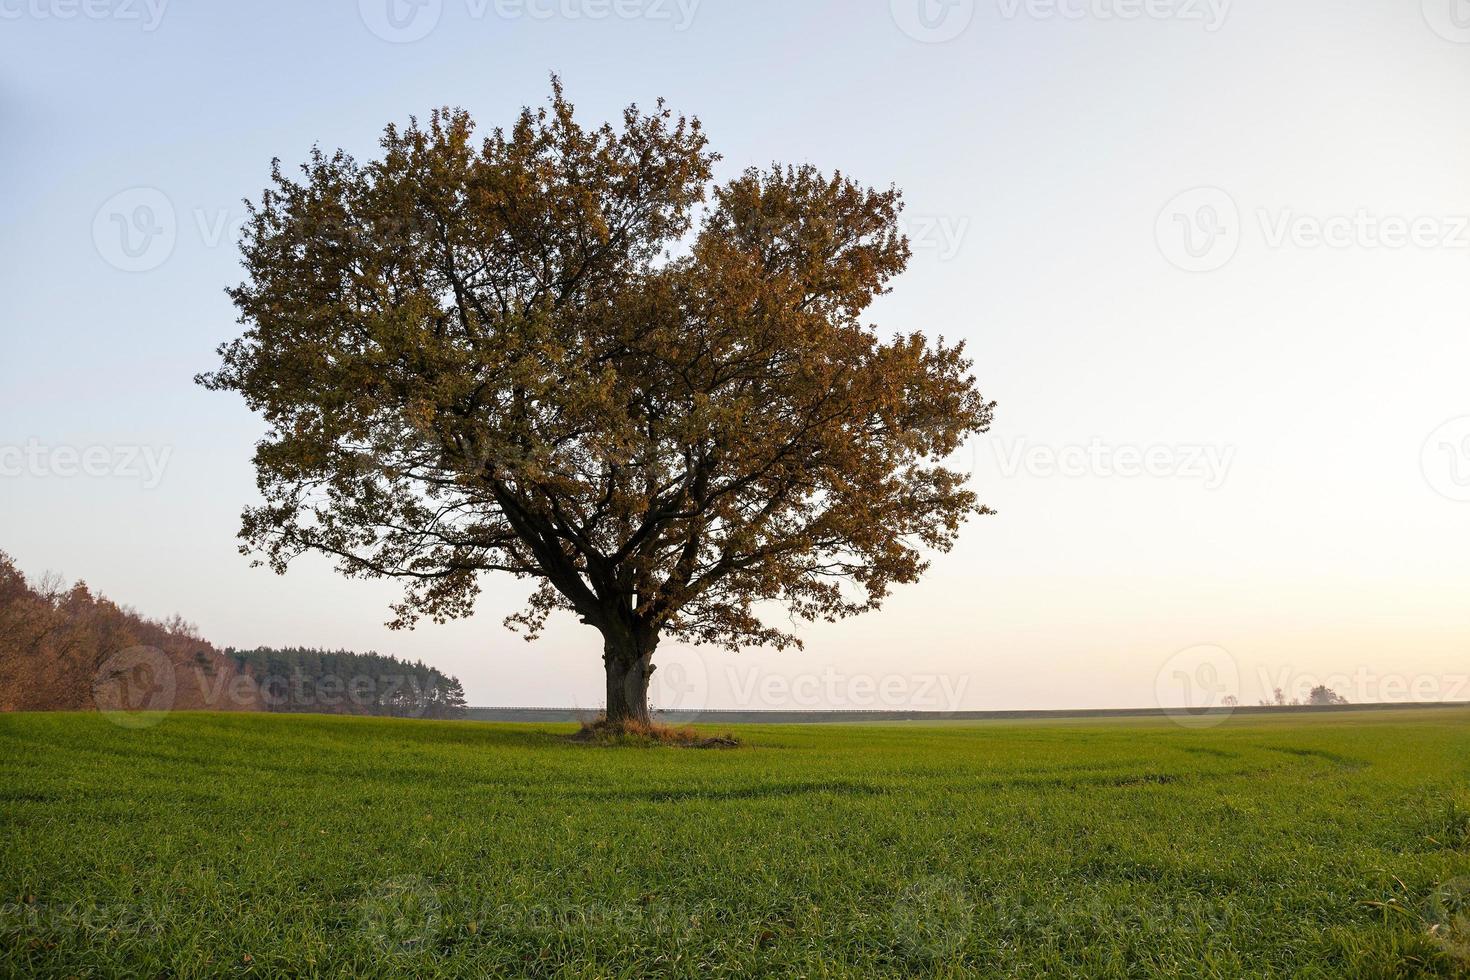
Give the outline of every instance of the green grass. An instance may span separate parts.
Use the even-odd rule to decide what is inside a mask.
[[[534,726],[246,715],[170,715],[154,728],[126,730],[97,715],[0,715],[0,971],[9,975],[779,976],[1384,976],[1463,975],[1470,960],[1470,921],[1457,909],[1470,890],[1470,711],[1244,718],[1204,731],[1160,721],[864,727],[745,727],[745,748],[721,751],[578,747]]]

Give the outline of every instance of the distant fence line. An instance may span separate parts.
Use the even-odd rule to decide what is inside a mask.
[[[671,723],[693,723],[790,724],[893,721],[959,721],[1177,717],[1182,709],[1138,708],[1105,708],[1095,709],[994,710],[982,711],[910,711],[873,709],[813,710],[742,710],[720,709],[655,712],[661,720]],[[1470,702],[1376,702],[1339,705],[1247,705],[1206,709],[1191,713],[1206,716],[1299,713],[1346,713],[1372,710],[1458,708],[1470,707]],[[476,721],[561,723],[586,720],[598,715],[597,709],[526,707],[469,707],[463,718]]]

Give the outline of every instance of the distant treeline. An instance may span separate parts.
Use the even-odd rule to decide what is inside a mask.
[[[419,662],[412,663],[375,652],[330,651],[311,648],[260,648],[251,650],[225,649],[239,670],[257,679],[266,710],[287,713],[365,714],[397,717],[450,718],[462,717],[467,703],[460,680]]]
[[[293,648],[218,651],[182,616],[156,621],[90,590],[84,582],[69,584],[54,573],[30,579],[0,550],[0,711],[92,710],[117,711],[151,710],[265,711],[443,718],[461,717],[466,703],[460,681],[428,666],[378,654]]]

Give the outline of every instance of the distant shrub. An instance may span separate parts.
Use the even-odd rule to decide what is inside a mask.
[[[1271,698],[1260,702],[1260,705],[1270,707],[1286,707],[1308,705],[1316,706],[1327,705],[1345,705],[1350,703],[1347,698],[1324,685],[1317,685],[1310,689],[1305,699],[1295,697],[1288,699],[1282,688],[1276,688]]]

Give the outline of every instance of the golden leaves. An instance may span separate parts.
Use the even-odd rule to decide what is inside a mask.
[[[384,132],[382,158],[363,166],[344,154],[314,154],[299,183],[280,173],[257,209],[244,247],[248,280],[232,292],[247,330],[203,383],[239,392],[275,426],[256,458],[266,505],[247,512],[242,535],[278,566],[307,549],[332,554],[349,574],[396,577],[408,583],[398,622],[468,613],[480,571],[506,571],[541,583],[515,624],[534,636],[552,608],[571,608],[598,625],[631,616],[638,629],[667,629],[698,642],[791,644],[793,636],[761,623],[755,606],[776,599],[801,619],[833,618],[874,608],[891,586],[922,573],[921,547],[947,548],[966,515],[983,511],[941,459],[989,422],[993,407],[976,393],[962,349],[909,333],[885,342],[857,318],[907,264],[900,195],[806,166],[748,170],[716,190],[695,238],[680,250],[696,204],[706,199],[713,160],[697,120],[629,108],[620,127],[581,128],[556,82],[549,109],[524,111],[509,132],[496,130],[476,147],[469,115],[449,108]]]

